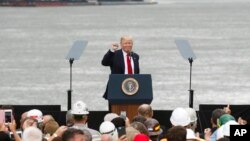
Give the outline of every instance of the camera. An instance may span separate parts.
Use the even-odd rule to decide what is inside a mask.
[[[121,111],[120,116],[122,118],[125,120],[126,120],[126,111]]]
[[[5,117],[4,115],[5,119],[5,124],[13,122],[12,121],[12,110],[10,109],[6,109],[5,111],[4,109],[4,113]]]
[[[126,134],[126,130],[124,126],[120,127],[117,128],[118,136],[119,138],[124,135]]]

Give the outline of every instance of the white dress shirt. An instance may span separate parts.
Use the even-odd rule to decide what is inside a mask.
[[[126,52],[122,50],[123,54],[125,67],[125,71],[124,74],[128,74],[128,70],[127,57],[127,53]],[[130,58],[132,69],[132,74],[134,74],[134,62],[132,58],[132,56],[128,57]]]

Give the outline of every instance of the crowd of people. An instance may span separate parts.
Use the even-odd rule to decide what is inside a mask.
[[[109,113],[104,116],[103,121],[99,127],[99,131],[89,128],[88,127],[88,117],[89,113],[87,105],[81,101],[77,101],[73,106],[71,110],[67,111],[66,115],[66,121],[65,125],[59,126],[58,122],[50,115],[44,115],[39,109],[33,109],[22,114],[20,122],[20,128],[16,130],[16,121],[12,118],[11,122],[8,123],[0,122],[0,141],[12,141],[10,140],[19,141],[150,141],[148,140],[155,141],[229,141],[230,132],[230,125],[244,125],[249,124],[249,117],[240,117],[237,121],[231,114],[229,106],[222,109],[215,109],[211,115],[211,128],[206,128],[203,133],[197,133],[196,131],[198,118],[194,109],[190,108],[182,108],[180,107],[173,110],[170,118],[165,120],[170,120],[172,127],[165,127],[160,124],[157,119],[153,118],[153,110],[151,106],[147,104],[140,105],[137,110],[138,114],[133,117],[133,119],[129,119],[115,113]]]

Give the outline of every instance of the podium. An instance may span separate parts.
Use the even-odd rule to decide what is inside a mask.
[[[107,98],[111,107],[111,111],[112,113],[116,113],[119,115],[121,111],[126,111],[127,115],[127,117],[131,120],[136,114],[137,116],[137,111],[138,107],[142,104],[149,104],[151,103],[153,98],[152,83],[151,75],[149,74],[136,74],[132,75],[116,74],[112,74],[109,76],[108,89],[108,93]]]

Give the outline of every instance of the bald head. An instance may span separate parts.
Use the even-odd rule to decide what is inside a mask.
[[[153,116],[153,111],[150,105],[146,104],[143,104],[139,106],[138,109],[138,115],[140,115],[146,118],[152,118]]]

